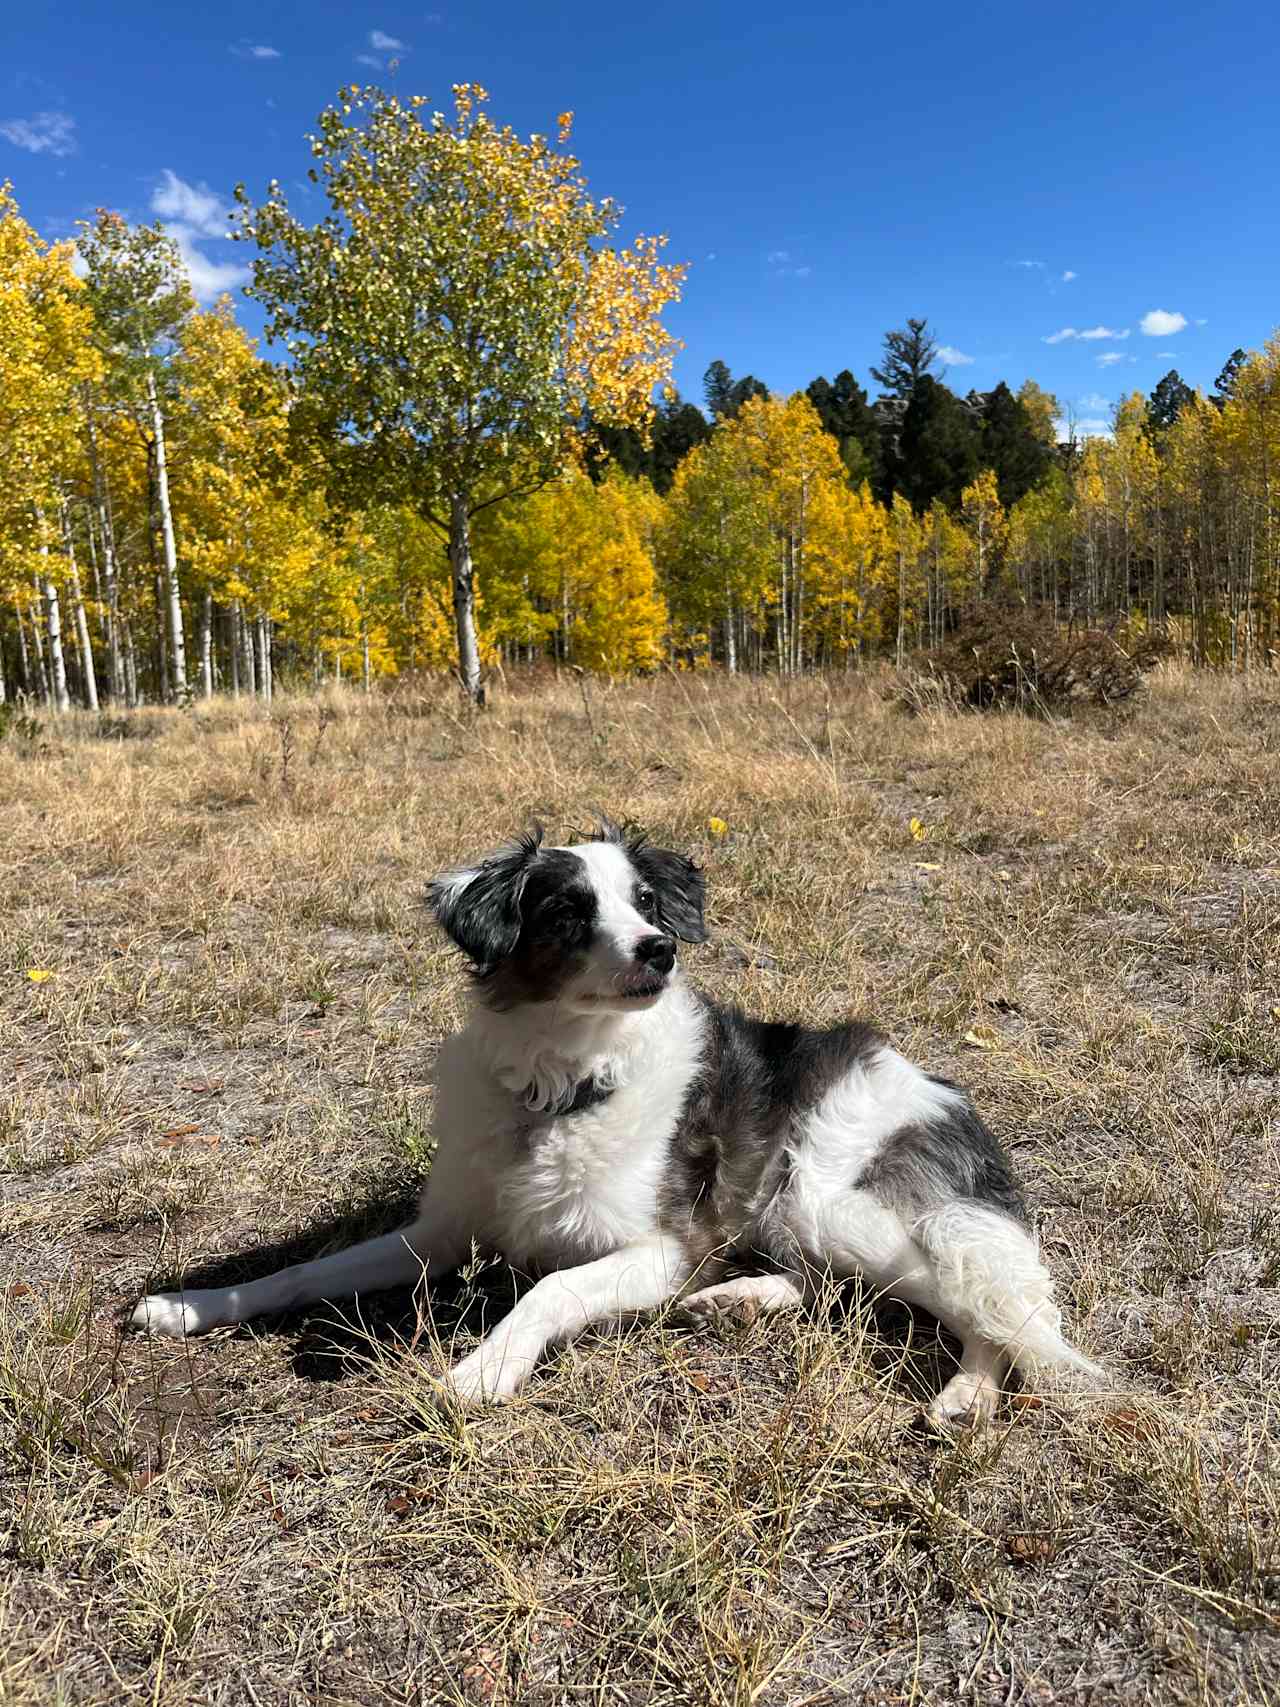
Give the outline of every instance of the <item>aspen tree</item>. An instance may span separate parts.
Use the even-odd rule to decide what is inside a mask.
[[[322,116],[310,146],[331,212],[313,228],[296,220],[277,181],[256,209],[240,187],[241,235],[258,246],[251,292],[267,309],[270,335],[286,342],[301,389],[295,424],[325,448],[334,503],[360,508],[374,501],[412,503],[448,544],[460,680],[473,701],[483,700],[471,534],[475,516],[489,506],[542,485],[565,466],[586,419],[644,428],[651,416],[654,389],[668,383],[675,342],[660,322],[663,309],[678,295],[683,270],[660,262],[661,239],[641,237],[617,250],[602,243],[620,218],[614,203],[590,199],[577,159],[565,151],[573,115],[560,114],[557,145],[496,125],[485,112],[486,92],[476,84],[455,85],[453,115],[426,111],[425,102],[352,85]]]

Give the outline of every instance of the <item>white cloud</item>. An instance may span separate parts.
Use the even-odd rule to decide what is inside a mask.
[[[1111,351],[1099,355],[1095,360],[1100,367],[1106,367],[1123,362],[1128,359],[1123,352]]]
[[[1140,321],[1140,329],[1144,335],[1158,337],[1170,336],[1184,330],[1188,323],[1186,317],[1179,312],[1156,309],[1145,314]]]
[[[404,51],[407,47],[404,42],[381,30],[375,29],[370,32],[369,38],[371,47],[380,52]]]
[[[1094,392],[1081,396],[1078,401],[1081,408],[1094,415],[1110,407],[1110,400],[1101,394]]]
[[[167,220],[177,221],[204,237],[226,237],[228,205],[205,185],[193,186],[180,179],[171,169],[164,168],[160,183],[152,193],[150,208]]]
[[[767,252],[766,260],[775,277],[784,278],[806,279],[812,275],[813,269],[811,264],[795,264],[791,250],[777,249]]]
[[[227,220],[228,204],[205,185],[191,185],[166,168],[151,198],[151,210],[161,216],[166,232],[176,244],[189,276],[193,293],[199,302],[207,302],[245,282],[249,276],[249,269],[232,261],[220,262],[205,254],[199,246],[207,240],[228,240]]]
[[[260,60],[273,60],[281,57],[280,51],[267,44],[254,44],[249,51],[252,58]]]
[[[382,70],[384,67],[384,62],[374,55],[361,53],[356,56],[356,62],[376,70]]]
[[[944,345],[938,348],[937,354],[946,364],[954,366],[972,365],[976,359],[952,346]]]
[[[1197,318],[1194,324],[1198,327],[1203,327],[1208,323],[1206,318]]]
[[[1125,340],[1131,335],[1128,329],[1118,330],[1099,325],[1092,328],[1080,329],[1065,327],[1054,333],[1043,338],[1044,343],[1054,345],[1070,340],[1096,341],[1101,340]]]
[[[1046,264],[1039,260],[1024,259],[1014,261],[1012,264],[1020,268],[1042,270]]]
[[[75,121],[70,115],[60,111],[46,111],[35,114],[31,119],[12,119],[0,122],[0,136],[16,146],[34,154],[48,153],[56,157],[66,157],[76,152]]]
[[[1068,269],[1061,274],[1061,283],[1068,283],[1076,279],[1078,275],[1074,270]]]
[[[200,303],[207,303],[247,282],[250,269],[232,262],[220,263],[212,260],[197,247],[202,235],[178,223],[165,225],[166,234],[174,240],[189,277],[193,294]]]

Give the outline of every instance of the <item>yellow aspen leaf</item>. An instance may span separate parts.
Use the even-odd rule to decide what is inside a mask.
[[[929,834],[929,828],[917,817],[912,817],[909,823],[909,831],[914,841],[921,842],[926,840]]]
[[[992,1050],[998,1048],[1000,1041],[999,1036],[991,1027],[980,1025],[971,1028],[965,1033],[963,1041],[971,1047],[982,1050]]]
[[[53,977],[52,971],[45,969],[33,968],[28,970],[27,975],[28,980],[34,983],[42,983]]]
[[[708,819],[708,829],[715,837],[722,837],[728,833],[729,825],[725,820],[714,816]]]

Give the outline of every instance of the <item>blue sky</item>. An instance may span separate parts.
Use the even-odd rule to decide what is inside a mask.
[[[656,0],[642,7],[432,0],[427,5],[233,4],[188,9],[142,1],[27,3],[0,22],[0,177],[12,178],[23,211],[45,234],[63,234],[98,204],[173,224],[203,295],[235,283],[244,254],[219,236],[222,209],[237,179],[259,193],[278,176],[303,217],[320,199],[305,190],[305,132],[342,82],[377,80],[447,107],[451,83],[475,79],[491,90],[493,114],[523,130],[551,130],[557,111],[576,111],[574,141],[594,189],[625,204],[623,231],[669,232],[671,256],[692,263],[684,301],[670,321],[687,346],[676,371],[682,391],[700,401],[703,369],[716,356],[785,392],[849,366],[865,384],[885,328],[925,315],[949,353],[947,381],[959,390],[1036,377],[1081,421],[1103,421],[1113,400],[1176,366],[1188,381],[1208,387],[1232,348],[1257,346],[1280,321],[1280,31],[1258,2],[1149,4],[828,5]],[[253,305],[240,305],[247,326],[261,325]]]

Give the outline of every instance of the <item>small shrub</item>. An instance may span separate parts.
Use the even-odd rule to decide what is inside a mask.
[[[1144,675],[1174,649],[1164,634],[1119,627],[1109,631],[1058,624],[1048,611],[1025,607],[995,606],[981,608],[963,619],[954,636],[924,655],[895,690],[895,698],[905,709],[917,711],[937,706],[1008,707],[1041,714],[1069,711],[1078,704],[1112,706],[1131,698],[1141,687]]]
[[[0,741],[11,735],[15,741],[34,744],[39,740],[42,730],[38,719],[23,712],[18,705],[7,703],[0,703]]]

